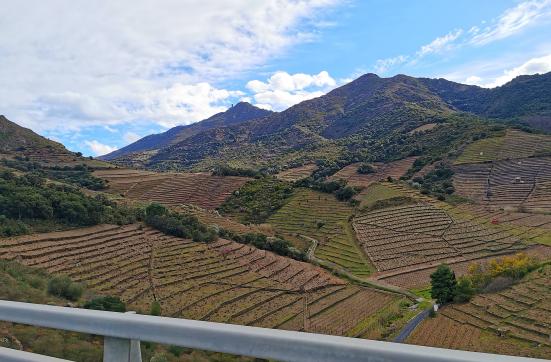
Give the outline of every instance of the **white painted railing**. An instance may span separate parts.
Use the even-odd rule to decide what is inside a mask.
[[[5,301],[0,301],[0,321],[4,321],[92,334],[104,336],[104,362],[132,362],[141,361],[139,341],[146,341],[164,344],[247,356],[285,361],[320,361],[419,362],[456,362],[493,361],[507,362],[538,361],[534,359],[435,348],[315,334],[191,320],[80,309]],[[0,348],[0,361],[61,361],[59,360]]]

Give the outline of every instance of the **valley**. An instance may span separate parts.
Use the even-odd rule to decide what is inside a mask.
[[[444,264],[450,267],[457,288],[479,268],[490,268],[507,260],[530,260],[525,270],[512,262],[491,277],[464,300],[450,300],[407,335],[406,343],[448,348],[548,358],[551,354],[550,273],[551,243],[551,135],[529,127],[529,110],[511,111],[501,118],[491,106],[496,98],[516,101],[516,93],[493,92],[442,80],[397,76],[386,79],[369,73],[318,98],[305,101],[282,112],[266,111],[242,102],[199,123],[147,137],[98,159],[85,157],[0,117],[0,261],[45,278],[33,293],[16,294],[24,300],[39,293],[39,300],[61,305],[69,302],[49,295],[43,283],[62,276],[86,290],[69,303],[81,308],[95,298],[113,297],[137,313],[360,338],[393,341],[409,321],[435,304],[432,276]],[[530,77],[529,82],[549,84],[548,74]],[[13,327],[0,325],[13,335]]]

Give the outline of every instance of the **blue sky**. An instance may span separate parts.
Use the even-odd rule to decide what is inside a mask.
[[[437,77],[488,87],[498,86],[521,74],[551,72],[551,0],[413,1],[401,0],[228,0],[223,2],[212,0],[132,0],[90,2],[65,0],[12,0],[0,7],[0,83],[0,114],[87,155],[99,155],[123,146],[145,135],[162,131],[177,125],[197,122],[241,100],[275,110],[282,110],[303,100],[318,96],[367,72],[390,76],[400,73],[416,76]]]

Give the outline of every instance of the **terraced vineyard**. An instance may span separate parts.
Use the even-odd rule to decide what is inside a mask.
[[[537,157],[512,160],[498,161],[487,164],[462,165],[455,168],[454,183],[457,193],[480,203],[499,208],[515,208],[530,211],[551,212],[551,157]]]
[[[109,190],[134,199],[158,202],[166,205],[173,206],[184,204],[192,204],[209,209],[213,209],[221,205],[225,199],[249,180],[250,178],[229,176],[214,176],[208,173],[157,173],[146,171],[126,169],[95,171],[96,176],[106,179],[109,183]]]
[[[96,227],[8,239],[3,239],[0,245],[0,258],[18,260],[26,265],[45,269],[50,272],[69,275],[74,280],[84,282],[96,292],[120,296],[132,309],[147,313],[152,302],[156,300],[160,303],[163,315],[266,327],[341,334],[375,313],[389,301],[397,299],[396,295],[348,284],[317,267],[245,245],[222,239],[210,244],[198,243],[162,234],[155,230],[136,225],[119,226],[103,225]]]
[[[551,241],[551,215],[520,213],[505,211],[493,211],[485,207],[468,203],[455,206],[431,198],[421,194],[416,190],[399,183],[389,183],[385,182],[371,186],[368,191],[372,188],[377,192],[372,195],[371,191],[367,195],[371,195],[366,202],[397,196],[407,196],[416,200],[430,210],[429,214],[436,212],[442,217],[444,213],[457,224],[458,228],[450,228],[448,232],[461,231],[461,225],[471,225],[472,228],[464,230],[465,241],[476,236],[472,233],[477,230],[482,230],[484,235],[496,237],[506,235],[508,240],[517,239],[523,243],[514,245],[510,249],[499,252],[492,252],[483,257],[476,256],[476,258],[462,256],[458,257],[452,256],[447,259],[441,260],[435,257],[436,253],[427,252],[436,260],[419,264],[377,272],[370,277],[373,279],[404,288],[424,288],[430,283],[430,274],[435,270],[437,265],[444,261],[449,264],[458,276],[466,273],[469,265],[474,262],[482,262],[490,260],[503,253],[512,253],[521,248],[526,244],[542,243],[548,245]],[[543,245],[527,245],[524,252],[543,261],[551,258],[551,247]],[[401,235],[408,235],[412,243],[417,238],[422,241],[425,235],[406,232]],[[424,252],[420,243],[420,252],[417,258],[422,258]],[[370,239],[365,242],[375,243],[374,239]],[[384,255],[385,259],[389,257],[388,253]],[[360,241],[362,241],[362,236],[357,236]],[[402,226],[401,220],[398,225]],[[400,249],[395,249],[396,253]]]
[[[464,151],[457,159],[455,164],[464,164],[485,162],[503,160],[524,158],[547,154],[551,151],[551,137],[546,135],[532,134],[516,130],[509,129],[504,136],[485,139],[477,141],[467,146]]]
[[[428,319],[419,326],[410,337],[408,342],[417,344],[448,348],[454,348],[498,353],[517,354],[527,356],[548,358],[551,354],[551,266],[545,266],[539,271],[533,272],[520,283],[498,293],[477,295],[470,303],[449,306],[442,308],[437,319]],[[540,346],[534,349],[534,345]]]
[[[203,209],[194,205],[183,205],[174,208],[178,211],[187,214],[192,214],[198,218],[201,223],[208,225],[216,225],[227,230],[240,234],[249,233],[261,233],[266,235],[273,236],[274,232],[269,224],[255,225],[245,225],[237,222],[230,218],[222,216],[215,210],[211,210]]]
[[[353,225],[359,241],[379,271],[387,271],[432,263],[455,262],[514,252],[526,248],[519,239],[506,232],[488,229],[469,221],[457,219],[451,216],[443,210],[433,205],[426,203],[416,203],[418,204],[393,207],[372,211],[355,219]]]
[[[288,203],[269,219],[269,223],[273,225],[275,231],[287,235],[295,236],[304,235],[320,242],[315,252],[315,256],[323,260],[328,261],[361,277],[368,276],[373,269],[357,245],[352,231],[349,226],[348,221],[354,209],[344,202],[340,202],[332,195],[304,189],[297,192]]]
[[[346,181],[349,186],[366,187],[375,182],[387,179],[389,176],[395,179],[397,179],[404,175],[413,164],[416,158],[417,157],[410,157],[401,160],[387,163],[378,163],[372,164],[376,172],[368,174],[359,174],[357,170],[361,163],[355,163],[345,167],[329,178],[332,180],[337,180],[341,179]]]
[[[281,172],[276,175],[277,178],[284,181],[293,182],[300,180],[307,177],[311,175],[312,173],[317,167],[315,164],[308,164],[302,166],[288,169]]]

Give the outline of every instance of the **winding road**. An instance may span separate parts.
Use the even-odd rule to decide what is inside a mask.
[[[423,311],[409,321],[404,327],[399,334],[395,337],[394,342],[403,343],[407,338],[413,331],[423,320],[429,316],[430,311],[433,307],[431,304],[431,307]]]

